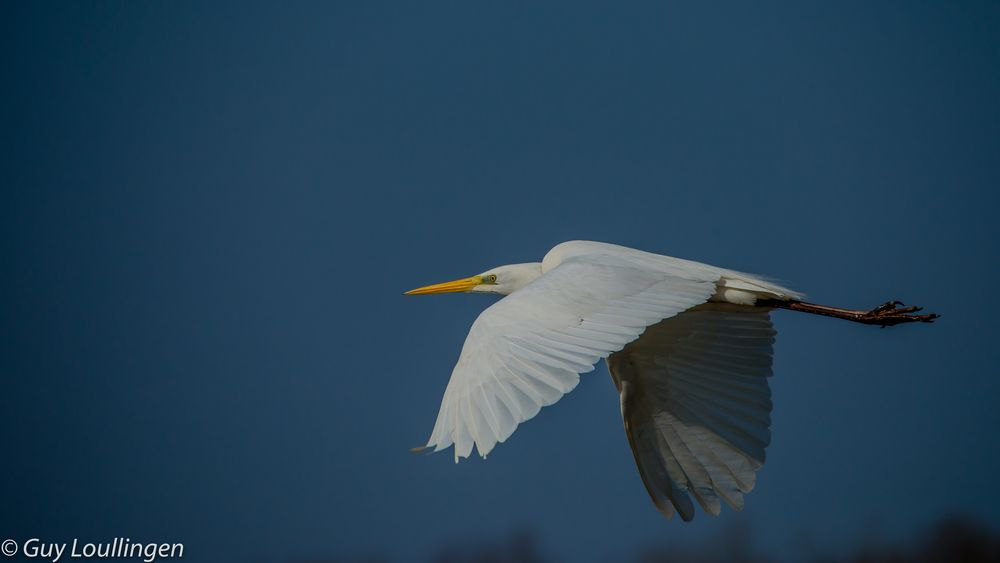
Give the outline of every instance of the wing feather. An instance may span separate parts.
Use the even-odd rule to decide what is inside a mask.
[[[660,500],[667,497],[686,521],[694,516],[688,493],[711,515],[719,514],[720,499],[739,511],[743,506],[743,494],[752,490],[770,438],[771,397],[767,379],[770,375],[774,333],[767,310],[715,303],[703,305],[652,326],[638,339],[607,359],[610,371],[622,396],[623,420],[645,486],[655,504],[666,514]],[[658,435],[659,440],[649,440],[647,435]],[[656,471],[657,466],[665,467],[667,471]]]

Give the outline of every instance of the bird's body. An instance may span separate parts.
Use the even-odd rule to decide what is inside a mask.
[[[644,484],[660,512],[670,517],[676,509],[686,521],[695,515],[691,496],[710,514],[719,514],[722,500],[737,510],[743,507],[743,494],[751,490],[770,440],[770,376],[774,333],[769,314],[773,307],[811,306],[800,301],[802,295],[758,276],[604,243],[573,241],[555,246],[540,262],[503,266],[472,277],[412,290],[408,295],[461,291],[505,294],[474,321],[447,387],[427,448],[437,451],[454,445],[456,461],[471,454],[474,445],[483,458],[544,406],[551,405],[577,385],[580,374],[590,371],[604,357],[619,393],[624,424]]]

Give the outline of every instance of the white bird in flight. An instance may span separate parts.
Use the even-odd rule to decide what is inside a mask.
[[[657,509],[669,519],[676,510],[686,522],[694,517],[693,497],[707,514],[718,515],[723,501],[737,511],[743,508],[743,494],[752,490],[770,440],[772,343],[776,334],[769,315],[777,307],[885,326],[909,322],[933,322],[937,314],[915,315],[921,309],[893,301],[866,312],[805,303],[801,294],[757,276],[605,243],[572,240],[553,247],[540,262],[501,266],[467,278],[410,290],[406,295],[464,292],[500,294],[506,296],[483,311],[472,325],[445,392],[434,429],[425,448],[439,451],[453,445],[456,460],[470,456],[474,445],[483,458],[520,425],[576,387],[580,374],[591,371],[603,357],[618,390],[626,434],[644,484]]]

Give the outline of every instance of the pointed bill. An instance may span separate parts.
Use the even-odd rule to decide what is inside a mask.
[[[483,277],[478,275],[470,277],[442,283],[430,285],[418,288],[405,292],[404,295],[415,295],[434,294],[458,292],[466,292],[483,283]]]

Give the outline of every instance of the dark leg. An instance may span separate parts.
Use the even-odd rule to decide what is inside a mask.
[[[891,301],[869,311],[843,309],[799,301],[785,301],[773,300],[758,300],[756,306],[771,307],[803,312],[843,319],[870,325],[879,325],[883,327],[912,322],[932,322],[940,316],[936,314],[927,314],[919,315],[913,314],[923,309],[919,307],[902,307],[903,303],[896,301]]]

